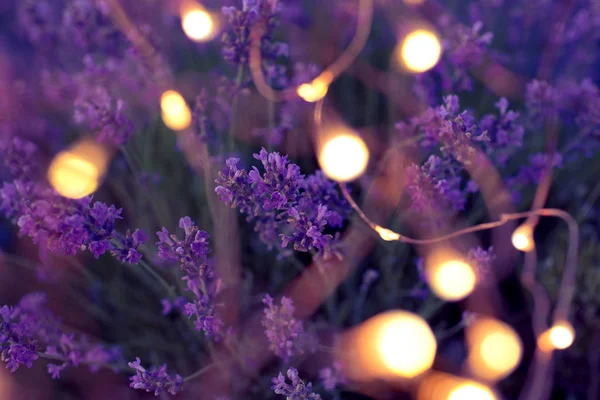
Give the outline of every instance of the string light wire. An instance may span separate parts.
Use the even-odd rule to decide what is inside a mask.
[[[364,48],[371,30],[373,15],[373,0],[359,0],[359,9],[358,9],[356,30],[350,43],[343,53],[331,64],[316,77],[312,82],[317,82],[328,86],[340,75],[349,68]],[[267,22],[264,16],[252,28],[250,34],[249,67],[254,85],[259,93],[268,100],[275,102],[279,102],[297,97],[297,87],[280,90],[274,90],[266,81],[262,69],[261,40],[266,31]]]

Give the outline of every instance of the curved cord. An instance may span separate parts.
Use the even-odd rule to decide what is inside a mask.
[[[318,81],[324,83],[328,86],[353,63],[365,46],[371,29],[373,16],[373,0],[360,0],[357,21],[356,31],[349,45],[343,53],[328,67],[319,74],[312,82]],[[274,102],[279,102],[290,99],[297,96],[297,88],[288,88],[281,90],[276,90],[270,87],[266,81],[262,69],[261,44],[262,38],[266,30],[266,21],[264,17],[255,24],[251,30],[250,34],[249,67],[253,81],[258,92],[267,99]]]

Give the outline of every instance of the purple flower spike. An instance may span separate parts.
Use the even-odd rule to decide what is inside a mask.
[[[136,357],[136,361],[128,363],[129,367],[136,371],[136,375],[129,378],[131,379],[130,387],[139,390],[144,390],[147,392],[154,392],[154,396],[158,396],[165,391],[174,396],[182,390],[183,382],[183,378],[179,375],[171,375],[167,374],[167,366],[164,364],[158,368],[145,369],[141,364],[140,358]]]

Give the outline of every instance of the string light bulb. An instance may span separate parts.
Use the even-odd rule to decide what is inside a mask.
[[[400,239],[400,235],[397,233],[389,229],[379,226],[375,226],[375,230],[380,236],[384,241],[396,241]]]
[[[503,378],[510,374],[518,365],[522,357],[522,343],[519,337],[512,327],[500,321],[491,318],[483,317],[479,317],[468,327],[467,334],[467,339],[469,346],[469,356],[467,362],[473,374],[480,378],[490,381],[495,381]]]
[[[458,257],[453,252],[439,251],[427,258],[426,267],[426,273],[428,282],[430,287],[435,294],[442,299],[448,301],[458,301],[468,296],[475,288],[477,281],[477,276],[473,267]]]
[[[363,174],[367,166],[369,158],[369,152],[367,146],[359,135],[348,133],[333,135],[322,145],[318,159],[321,167],[326,176],[338,182],[346,182],[354,180]]]
[[[546,333],[548,340],[553,349],[563,350],[571,346],[575,340],[575,330],[569,321],[560,321],[551,326]]]
[[[347,378],[357,382],[381,379],[395,382],[412,380],[429,370],[433,363],[437,349],[436,339],[431,329],[425,320],[416,314],[401,310],[393,310],[375,315],[357,326],[343,333],[336,342],[336,353],[340,359],[344,359],[344,374]]]
[[[52,187],[62,196],[73,199],[79,199],[89,195],[96,191],[106,171],[109,159],[108,153],[104,147],[92,140],[84,139],[72,145],[69,149],[59,153],[55,156],[50,164],[48,171],[48,179]]]
[[[408,71],[415,73],[422,73],[434,67],[439,61],[442,51],[442,46],[437,36],[430,30],[421,28],[413,31],[406,36],[402,42],[399,52],[400,62]]]
[[[327,93],[329,88],[329,84],[328,79],[319,76],[309,83],[305,83],[298,86],[297,91],[297,95],[307,102],[315,102],[325,97]]]
[[[177,92],[173,90],[167,90],[162,94],[160,102],[162,119],[165,125],[170,129],[178,131],[188,128],[191,123],[191,112],[183,97]]]
[[[417,400],[497,400],[497,396],[492,389],[484,384],[471,380],[444,373],[436,372],[432,372],[420,381],[417,391]]]
[[[458,384],[455,388],[451,390],[446,400],[496,400],[497,398],[493,392],[490,388],[484,385],[474,381],[465,381]]]
[[[515,229],[512,235],[511,240],[514,247],[519,250],[525,252],[529,252],[535,250],[535,243],[533,237],[533,229],[530,224],[524,223]]]
[[[436,353],[437,345],[435,337],[426,321],[419,316],[405,311],[395,311],[385,314],[386,319],[382,324],[376,337],[377,349],[383,363],[393,375],[405,378],[413,378],[430,369]]]
[[[182,12],[181,21],[182,28],[188,38],[194,41],[199,42],[210,40],[214,35],[214,25],[213,18],[210,13],[198,6],[194,8],[189,8],[184,12]]]

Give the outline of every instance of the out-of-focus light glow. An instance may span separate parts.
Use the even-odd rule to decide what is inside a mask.
[[[550,342],[555,349],[563,350],[571,346],[575,338],[575,332],[572,325],[567,321],[562,321],[555,324],[549,329],[548,334]]]
[[[433,292],[442,299],[449,301],[457,301],[462,299],[469,295],[475,288],[477,281],[477,277],[473,268],[465,262],[457,259],[448,259],[441,262],[428,263],[427,271],[428,281]]]
[[[388,241],[395,241],[399,239],[400,235],[386,228],[384,228],[380,226],[376,226],[375,230],[380,236],[383,240]]]
[[[345,182],[353,180],[362,175],[367,166],[369,158],[369,152],[367,147],[363,140],[357,135],[349,134],[340,134],[331,137],[322,147],[319,156],[319,163],[324,173],[330,178],[336,181]]]
[[[307,102],[315,102],[323,98],[327,93],[329,86],[325,79],[316,78],[316,79],[309,83],[305,83],[298,86],[297,91],[298,96]]]
[[[446,400],[497,400],[495,395],[490,388],[476,382],[471,381],[467,381],[459,384],[458,386],[451,390]]]
[[[518,365],[522,356],[522,344],[518,335],[510,326],[492,318],[479,318],[467,329],[467,338],[470,345],[468,363],[472,373],[481,378],[491,381],[499,380],[510,374]]]
[[[182,27],[185,33],[191,40],[200,42],[208,40],[213,37],[214,25],[212,16],[206,11],[201,8],[198,7],[192,8],[182,12],[181,21]]]
[[[526,223],[521,225],[513,232],[511,240],[514,247],[519,250],[525,252],[529,252],[535,249],[535,243],[533,237],[533,228],[528,224]]]
[[[400,53],[400,61],[405,68],[414,73],[422,73],[434,67],[440,59],[442,48],[439,40],[433,32],[425,29],[417,29],[406,36],[401,44]]]
[[[91,194],[97,189],[99,183],[100,175],[98,168],[90,161],[77,154],[67,151],[56,155],[49,168],[48,175],[49,180],[54,189],[61,195],[68,198],[75,199],[82,198]]]
[[[417,400],[498,400],[492,389],[485,385],[475,381],[443,373],[435,372],[431,372],[419,382],[417,393]]]
[[[425,0],[403,0],[405,4],[410,5],[418,5],[424,3]]]
[[[191,123],[191,111],[183,98],[177,91],[169,90],[162,93],[160,104],[161,104],[162,118],[165,125],[171,129],[177,131],[186,129]]]
[[[394,375],[406,378],[414,378],[431,368],[436,352],[437,346],[435,337],[426,321],[417,315],[402,311],[395,311],[387,314],[386,319],[381,326],[375,339],[379,356],[389,371]]]

